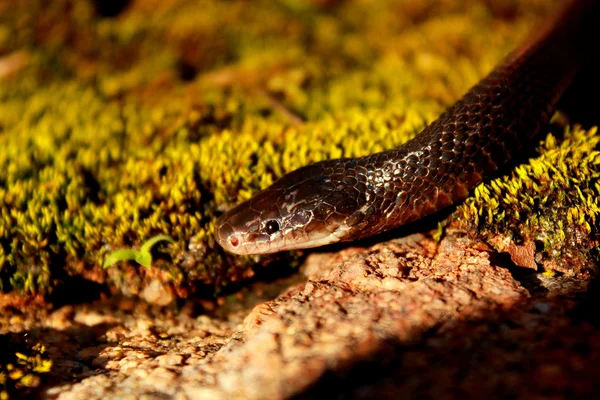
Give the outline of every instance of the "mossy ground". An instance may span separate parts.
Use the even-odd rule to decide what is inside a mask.
[[[600,139],[596,127],[586,130],[577,126],[573,129],[567,127],[559,142],[553,134],[548,134],[540,145],[538,157],[530,159],[528,163],[516,167],[511,174],[493,180],[474,189],[474,195],[466,200],[459,208],[458,213],[468,224],[477,228],[498,250],[511,252],[511,246],[530,246],[532,260],[520,260],[521,266],[540,265],[549,271],[557,271],[570,275],[596,271],[598,238],[598,218],[600,211],[600,153],[597,149]]]
[[[12,398],[16,394],[23,396],[40,385],[43,376],[51,371],[53,364],[52,360],[45,354],[46,350],[44,345],[40,343],[30,344],[25,334],[2,334],[0,337],[0,399],[5,400]]]
[[[212,234],[215,217],[286,172],[313,161],[334,157],[363,155],[402,144],[462,94],[523,39],[530,28],[552,9],[553,1],[490,2],[354,1],[263,0],[255,1],[134,1],[114,17],[102,16],[91,1],[59,0],[50,3],[33,0],[25,2],[0,1],[0,50],[3,73],[0,89],[0,278],[3,290],[45,294],[67,276],[77,275],[107,284],[114,291],[137,294],[149,278],[160,279],[185,297],[200,283],[215,288],[252,276],[258,266],[282,260],[289,264],[294,256],[238,257],[227,255],[215,244]],[[547,236],[565,241],[570,224],[588,238],[596,236],[596,175],[595,134],[574,129],[561,144],[548,137],[540,159],[516,170],[513,176],[481,188],[462,208],[462,214],[498,231],[542,227]],[[149,270],[125,263],[102,271],[102,262],[113,249],[139,246],[150,237],[165,233],[176,241],[155,251],[155,268]],[[499,198],[495,187],[511,187],[509,203]],[[561,183],[543,187],[544,176],[560,176]],[[564,212],[547,212],[558,203]],[[558,242],[543,239],[545,247]],[[550,214],[552,225],[543,221]]]

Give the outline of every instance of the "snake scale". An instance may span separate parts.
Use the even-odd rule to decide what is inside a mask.
[[[473,187],[496,173],[499,168],[515,158],[549,122],[558,101],[589,54],[592,37],[600,35],[593,29],[599,13],[598,0],[570,0],[523,45],[504,59],[495,69],[414,138],[398,148],[358,158],[342,158],[315,163],[292,171],[252,198],[228,211],[217,220],[215,232],[216,241],[228,251],[239,254],[256,254],[319,246],[340,241],[349,241],[371,236],[419,219],[466,198]]]

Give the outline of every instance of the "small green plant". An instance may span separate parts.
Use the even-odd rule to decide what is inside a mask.
[[[172,238],[166,235],[157,235],[145,241],[139,250],[131,249],[121,249],[113,251],[105,260],[103,264],[103,268],[107,268],[120,261],[126,261],[133,260],[150,270],[152,262],[151,248],[159,241],[166,241],[172,243],[176,242]]]

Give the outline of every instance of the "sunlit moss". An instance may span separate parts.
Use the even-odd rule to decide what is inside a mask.
[[[29,345],[26,338],[16,334],[10,335],[0,335],[0,347],[2,350],[2,354],[0,358],[0,399],[20,398],[29,393],[40,385],[45,374],[51,372],[53,366],[53,362],[48,356],[44,345],[40,343]]]
[[[278,259],[293,260],[289,254],[262,258],[226,256],[213,240],[214,220],[225,210],[267,186],[284,173],[311,162],[334,157],[362,155],[396,146],[409,139],[472,85],[523,38],[529,28],[552,7],[550,2],[540,0],[515,3],[511,19],[475,0],[457,4],[449,1],[427,10],[418,1],[339,2],[329,7],[299,1],[165,1],[134,2],[115,18],[99,18],[90,2],[58,0],[50,6],[40,0],[5,9],[0,30],[0,53],[27,52],[29,64],[9,79],[0,80],[0,281],[4,290],[17,290],[25,294],[49,292],[56,276],[83,275],[126,293],[139,293],[146,276],[166,278],[183,296],[199,283],[219,287],[254,275],[256,267]],[[174,239],[153,263],[156,269],[148,270],[125,264],[102,271],[101,266],[112,250],[123,248],[138,249],[147,238],[164,234]],[[524,217],[536,203],[510,211],[483,188],[463,207],[478,215],[478,222]],[[587,234],[595,230],[581,201],[566,210],[562,225],[577,224]],[[523,184],[505,183],[513,198],[526,189],[534,195],[540,188],[523,177]],[[580,200],[590,207],[592,193],[581,187]],[[531,167],[543,175],[545,166],[532,163]],[[574,171],[567,170],[562,176],[569,183]],[[307,122],[299,124],[290,115]]]
[[[599,233],[598,219],[600,211],[600,153],[597,149],[600,138],[596,128],[586,130],[576,127],[567,129],[559,142],[551,133],[542,142],[539,156],[515,168],[511,174],[481,185],[475,189],[474,194],[461,205],[458,212],[463,218],[478,227],[479,231],[486,236],[502,235],[517,243],[531,241],[537,243],[538,263],[547,268],[571,274],[595,267],[592,257]]]

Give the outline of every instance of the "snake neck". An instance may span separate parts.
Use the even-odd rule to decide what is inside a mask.
[[[573,0],[522,47],[510,55],[463,97],[413,139],[399,148],[356,159],[338,159],[313,164],[289,173],[250,200],[232,209],[217,221],[216,240],[229,251],[241,254],[253,254],[319,246],[337,241],[349,241],[373,235],[416,220],[465,198],[473,187],[492,176],[533,142],[533,138],[546,126],[559,99],[600,38],[594,31],[599,16],[600,0]]]
[[[399,148],[365,157],[359,160],[360,172],[356,177],[364,191],[357,199],[358,208],[348,217],[350,228],[342,240],[352,240],[373,235],[416,220],[466,198],[473,187],[497,173],[499,169],[531,146],[532,141],[548,123],[560,98],[597,43],[597,35],[593,33],[594,21],[600,15],[598,1],[584,0],[570,2],[530,40],[509,56],[459,100],[413,139]],[[357,173],[354,165],[347,174]]]

